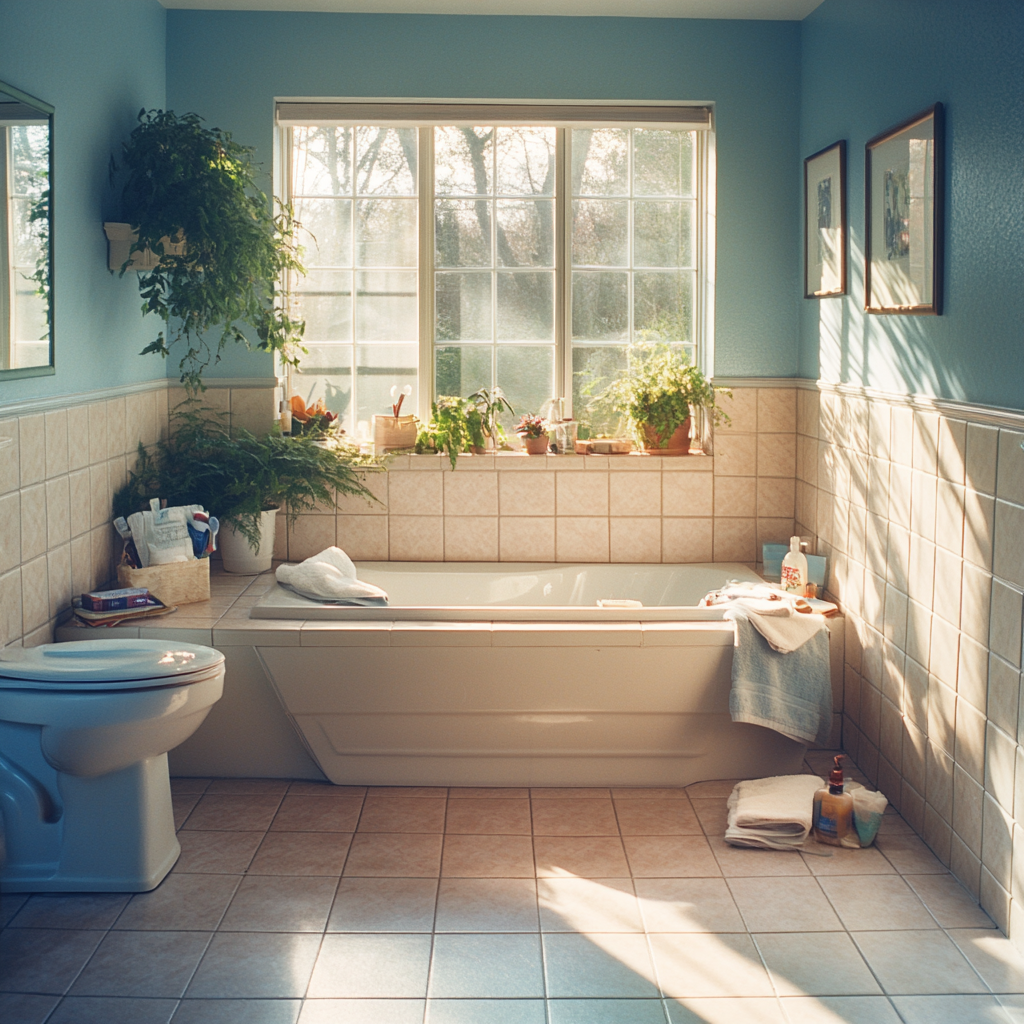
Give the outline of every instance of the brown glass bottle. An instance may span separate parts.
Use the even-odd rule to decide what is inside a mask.
[[[841,846],[852,828],[853,799],[851,795],[844,793],[844,779],[840,759],[842,755],[837,755],[834,759],[834,767],[829,775],[828,786],[817,791],[814,795],[812,822],[813,833],[818,842],[830,845]]]

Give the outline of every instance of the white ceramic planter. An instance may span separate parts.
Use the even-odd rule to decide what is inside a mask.
[[[254,553],[245,536],[236,530],[232,524],[226,522],[218,534],[218,547],[221,553],[224,570],[230,573],[251,575],[264,572],[271,569],[276,531],[276,522],[277,508],[262,512],[260,526],[260,545]]]

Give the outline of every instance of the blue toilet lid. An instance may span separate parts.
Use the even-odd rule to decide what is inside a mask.
[[[214,649],[199,645],[170,641],[134,639],[110,639],[47,644],[31,648],[8,648],[0,653],[0,688],[41,688],[72,685],[76,688],[93,689],[111,684],[160,679],[170,679],[214,668],[224,662],[224,654]]]

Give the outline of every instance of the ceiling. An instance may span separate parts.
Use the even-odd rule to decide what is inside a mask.
[[[823,0],[159,0],[165,8],[254,11],[303,11],[369,13],[586,16],[749,19],[762,20],[801,20],[818,6]]]

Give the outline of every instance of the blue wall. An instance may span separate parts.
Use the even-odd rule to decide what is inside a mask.
[[[57,0],[0,0],[0,80],[55,106],[55,242],[56,376],[0,382],[0,404],[36,397],[69,394],[113,385],[165,377],[165,368],[158,357],[137,357],[144,344],[156,337],[159,325],[142,322],[135,277],[112,278],[106,269],[107,255],[101,221],[118,218],[117,198],[108,183],[108,160],[134,125],[139,108],[165,105],[165,13],[156,0],[90,0],[86,3]]]
[[[619,99],[716,101],[719,209],[716,373],[787,377],[797,370],[799,199],[792,172],[798,161],[799,23],[767,22],[579,18],[396,16],[216,12],[172,10],[168,12],[168,106],[178,112],[194,111],[256,148],[270,173],[274,96],[307,97],[368,96],[376,97]],[[269,358],[233,349],[211,375],[265,375],[269,369]]]
[[[920,393],[1015,408],[1024,407],[1024,6],[1017,0],[827,0],[802,23],[801,157],[844,137],[848,143],[851,294],[844,299],[802,300],[800,375],[861,384],[898,392]],[[864,143],[871,137],[938,101],[946,104],[946,297],[942,317],[867,316],[863,311]]]

